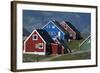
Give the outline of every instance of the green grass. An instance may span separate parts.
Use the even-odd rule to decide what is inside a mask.
[[[23,62],[37,62],[43,59],[45,59],[50,57],[52,57],[48,55],[46,56],[38,55],[32,54],[23,54]]]
[[[79,44],[85,39],[80,39],[82,40],[71,40],[70,42],[66,43],[69,47],[69,49],[70,47],[72,51],[74,49],[79,50]]]
[[[83,52],[85,53],[81,53],[73,54],[63,55],[59,57],[53,59],[50,61],[55,61],[68,60],[79,60],[86,59],[90,59],[91,55],[90,57],[91,54],[88,52]]]
[[[83,52],[83,53],[69,54],[65,54],[58,57],[54,58],[51,60],[49,61],[56,61],[69,60],[79,60],[86,59],[90,59],[91,55],[90,52]],[[50,58],[54,56],[56,55],[54,55],[44,56],[31,54],[23,54],[23,62],[40,62],[44,59]]]

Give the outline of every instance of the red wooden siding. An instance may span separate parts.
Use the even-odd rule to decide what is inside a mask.
[[[52,54],[56,54],[54,55],[59,54],[64,54],[64,47],[59,44],[51,44],[52,48]],[[59,47],[60,46],[62,47]]]
[[[37,33],[36,31],[31,35],[31,36],[25,43],[25,51],[28,52],[44,52],[45,47],[45,43],[44,42]],[[43,49],[40,49],[36,47],[36,44],[40,44],[38,43],[43,43]],[[34,34],[38,35],[38,39],[37,40],[33,40],[32,37],[33,34]]]
[[[76,33],[64,22],[62,22],[60,23],[63,28],[69,33],[69,35],[72,39],[76,39]]]
[[[62,48],[61,53],[64,54],[64,47],[62,45]]]
[[[51,44],[52,46],[52,54],[57,54],[58,44]]]

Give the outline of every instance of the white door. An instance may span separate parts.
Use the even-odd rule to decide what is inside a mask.
[[[61,33],[62,32],[58,32],[58,37],[60,40]]]

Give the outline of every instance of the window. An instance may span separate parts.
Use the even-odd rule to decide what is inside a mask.
[[[65,27],[66,31],[68,28],[66,25]]]
[[[34,40],[38,40],[38,35],[37,34],[33,34],[32,39]]]
[[[53,35],[53,32],[50,32],[51,35]]]
[[[70,34],[70,37],[72,37],[72,34]]]
[[[55,26],[52,26],[52,28],[55,28]]]
[[[60,36],[61,38],[61,32],[58,32],[58,38],[61,39]]]
[[[59,38],[61,35],[61,33],[59,31],[58,34]]]
[[[37,45],[36,43],[36,48],[41,49],[43,49],[43,43],[38,43]]]
[[[48,28],[50,28],[50,25],[48,25]]]
[[[54,31],[53,34],[54,35],[56,35]]]

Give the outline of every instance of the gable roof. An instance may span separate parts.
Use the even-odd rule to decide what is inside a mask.
[[[71,29],[77,33],[81,33],[76,29],[76,27],[69,22],[68,21],[64,21]]]
[[[53,39],[52,39],[46,30],[42,29],[36,29],[36,30],[44,40],[46,43],[54,43]]]

